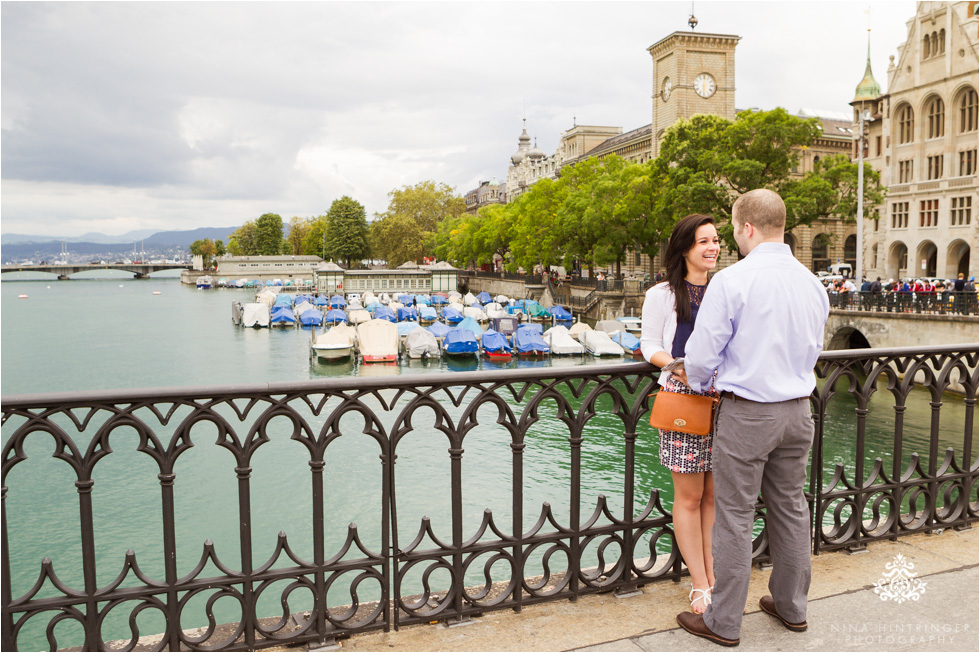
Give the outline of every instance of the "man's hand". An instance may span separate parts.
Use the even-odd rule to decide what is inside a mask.
[[[675,369],[671,371],[671,374],[686,385],[689,385],[686,375],[684,364],[680,363]]]

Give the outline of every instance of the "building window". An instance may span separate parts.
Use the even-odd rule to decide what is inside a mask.
[[[882,138],[880,135],[876,136],[876,147],[875,154],[876,156],[880,156],[882,151]]]
[[[931,200],[924,200],[920,201],[920,227],[929,227],[938,226],[939,202],[938,198]]]
[[[877,268],[878,249],[878,245],[876,243],[872,248],[871,256],[872,260],[871,268]]]
[[[945,54],[945,44],[946,36],[945,29],[941,29],[939,33],[939,50],[938,54]]]
[[[967,176],[976,174],[977,170],[977,159],[978,149],[973,149],[959,152],[959,176]]]
[[[880,209],[875,209],[875,216],[873,219],[873,227],[875,232],[879,231],[880,215]]]
[[[898,111],[899,123],[899,144],[911,143],[913,140],[914,114],[910,105],[905,105]]]
[[[965,133],[978,130],[978,96],[976,90],[970,89],[961,95],[960,106],[960,116],[959,133]]]
[[[899,183],[910,183],[913,178],[913,160],[910,159],[899,161],[899,172],[898,179]]]
[[[927,157],[928,169],[928,179],[933,180],[939,179],[942,177],[943,169],[943,162],[944,156],[940,154],[941,155],[936,155]]]
[[[923,38],[922,47],[922,60],[926,59],[930,57],[931,50],[930,35],[926,33]]]
[[[928,138],[937,138],[944,136],[944,120],[945,108],[943,100],[938,97],[934,97],[929,103],[927,107],[928,124]]]
[[[907,228],[908,224],[909,202],[896,202],[892,204],[892,220],[891,224],[892,228]]]
[[[951,201],[951,224],[955,226],[964,225],[968,225],[971,223],[972,203],[972,196],[965,196],[963,197],[954,197]]]

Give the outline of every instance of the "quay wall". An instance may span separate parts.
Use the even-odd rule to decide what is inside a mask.
[[[824,350],[846,349],[855,332],[862,334],[871,348],[902,346],[929,346],[977,342],[980,331],[980,318],[976,316],[878,312],[831,309],[825,329]]]

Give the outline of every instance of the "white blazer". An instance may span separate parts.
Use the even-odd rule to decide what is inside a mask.
[[[664,351],[670,355],[677,326],[676,302],[675,295],[666,281],[655,285],[647,290],[642,310],[641,341],[640,345],[644,358],[648,363],[654,354]],[[659,384],[663,387],[672,374],[668,372],[660,375]]]

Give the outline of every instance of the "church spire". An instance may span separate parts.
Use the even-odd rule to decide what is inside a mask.
[[[868,48],[865,74],[860,83],[858,84],[853,102],[872,100],[877,99],[881,94],[881,87],[875,79],[872,73],[870,51],[870,26],[868,32]]]

